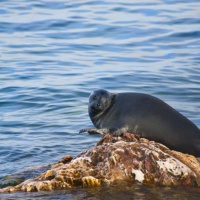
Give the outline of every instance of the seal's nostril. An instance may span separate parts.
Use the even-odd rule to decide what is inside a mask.
[[[97,110],[101,109],[101,104],[97,103],[94,103],[93,105],[92,103],[90,107],[92,108],[90,109]]]

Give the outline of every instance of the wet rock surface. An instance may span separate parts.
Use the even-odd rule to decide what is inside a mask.
[[[136,135],[126,133],[121,137],[113,137],[107,134],[93,147],[79,154],[77,157],[73,158],[68,155],[64,157],[57,163],[51,165],[50,169],[41,174],[35,178],[27,180],[16,186],[12,186],[1,189],[0,192],[7,192],[22,191],[26,192],[33,191],[49,191],[58,189],[80,187],[92,187],[104,185],[111,185],[120,182],[124,182],[131,184],[138,182],[150,186],[187,186],[200,187],[200,163],[198,159],[193,156],[170,150],[164,145],[142,138],[140,138]]]

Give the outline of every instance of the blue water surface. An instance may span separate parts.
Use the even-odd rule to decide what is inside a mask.
[[[7,176],[19,173],[31,167],[36,167],[56,162],[62,157],[67,154],[74,156],[93,145],[99,140],[101,136],[90,136],[86,134],[79,135],[78,130],[86,126],[92,126],[87,111],[88,95],[97,88],[103,88],[113,92],[141,92],[157,96],[168,103],[191,120],[200,128],[200,1],[196,0],[185,1],[177,0],[173,1],[169,0],[143,0],[139,1],[119,0],[96,1],[88,0],[65,1],[45,0],[21,0],[17,1],[7,0],[1,0],[0,5],[0,187],[5,186],[5,180]],[[167,200],[170,196],[184,198],[196,199],[200,194],[199,189],[172,189],[167,192],[163,190],[148,189],[148,196],[145,188],[139,189],[135,188],[135,198],[140,196],[144,199],[159,197]],[[53,198],[82,199],[86,192],[82,190],[74,190],[66,193],[54,193],[47,194]],[[36,198],[44,199],[47,193],[31,194],[19,194],[1,194],[3,198],[17,199]],[[105,199],[99,188],[94,194],[94,199]],[[124,192],[110,197],[117,199],[124,196]],[[127,192],[127,199],[131,193]],[[107,190],[107,195],[111,192]]]

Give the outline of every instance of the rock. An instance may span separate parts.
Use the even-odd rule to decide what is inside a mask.
[[[49,191],[58,189],[80,187],[93,187],[103,185],[110,185],[121,182],[131,184],[135,182],[139,182],[145,185],[156,186],[189,186],[200,187],[200,163],[198,159],[193,156],[170,150],[165,146],[161,144],[141,138],[136,135],[126,133],[121,137],[113,137],[107,134],[93,147],[81,153],[76,157],[66,156],[57,163],[51,165],[51,168],[34,179],[29,179],[18,185],[4,188],[0,190],[0,192],[5,192],[22,191],[26,192],[33,191]]]

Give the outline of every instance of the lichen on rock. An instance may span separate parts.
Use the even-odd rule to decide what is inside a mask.
[[[104,135],[102,139],[94,146],[87,150],[81,153],[76,157],[66,156],[57,163],[51,165],[51,168],[37,177],[32,179],[29,179],[18,185],[4,188],[0,190],[0,192],[27,191],[49,191],[58,189],[80,187],[92,187],[104,185],[111,185],[117,182],[124,181],[128,183],[140,182],[145,185],[162,186],[189,186],[200,187],[200,162],[193,156],[170,150],[163,145],[143,138],[139,138],[137,135],[126,133],[121,137],[113,137],[108,134]]]

